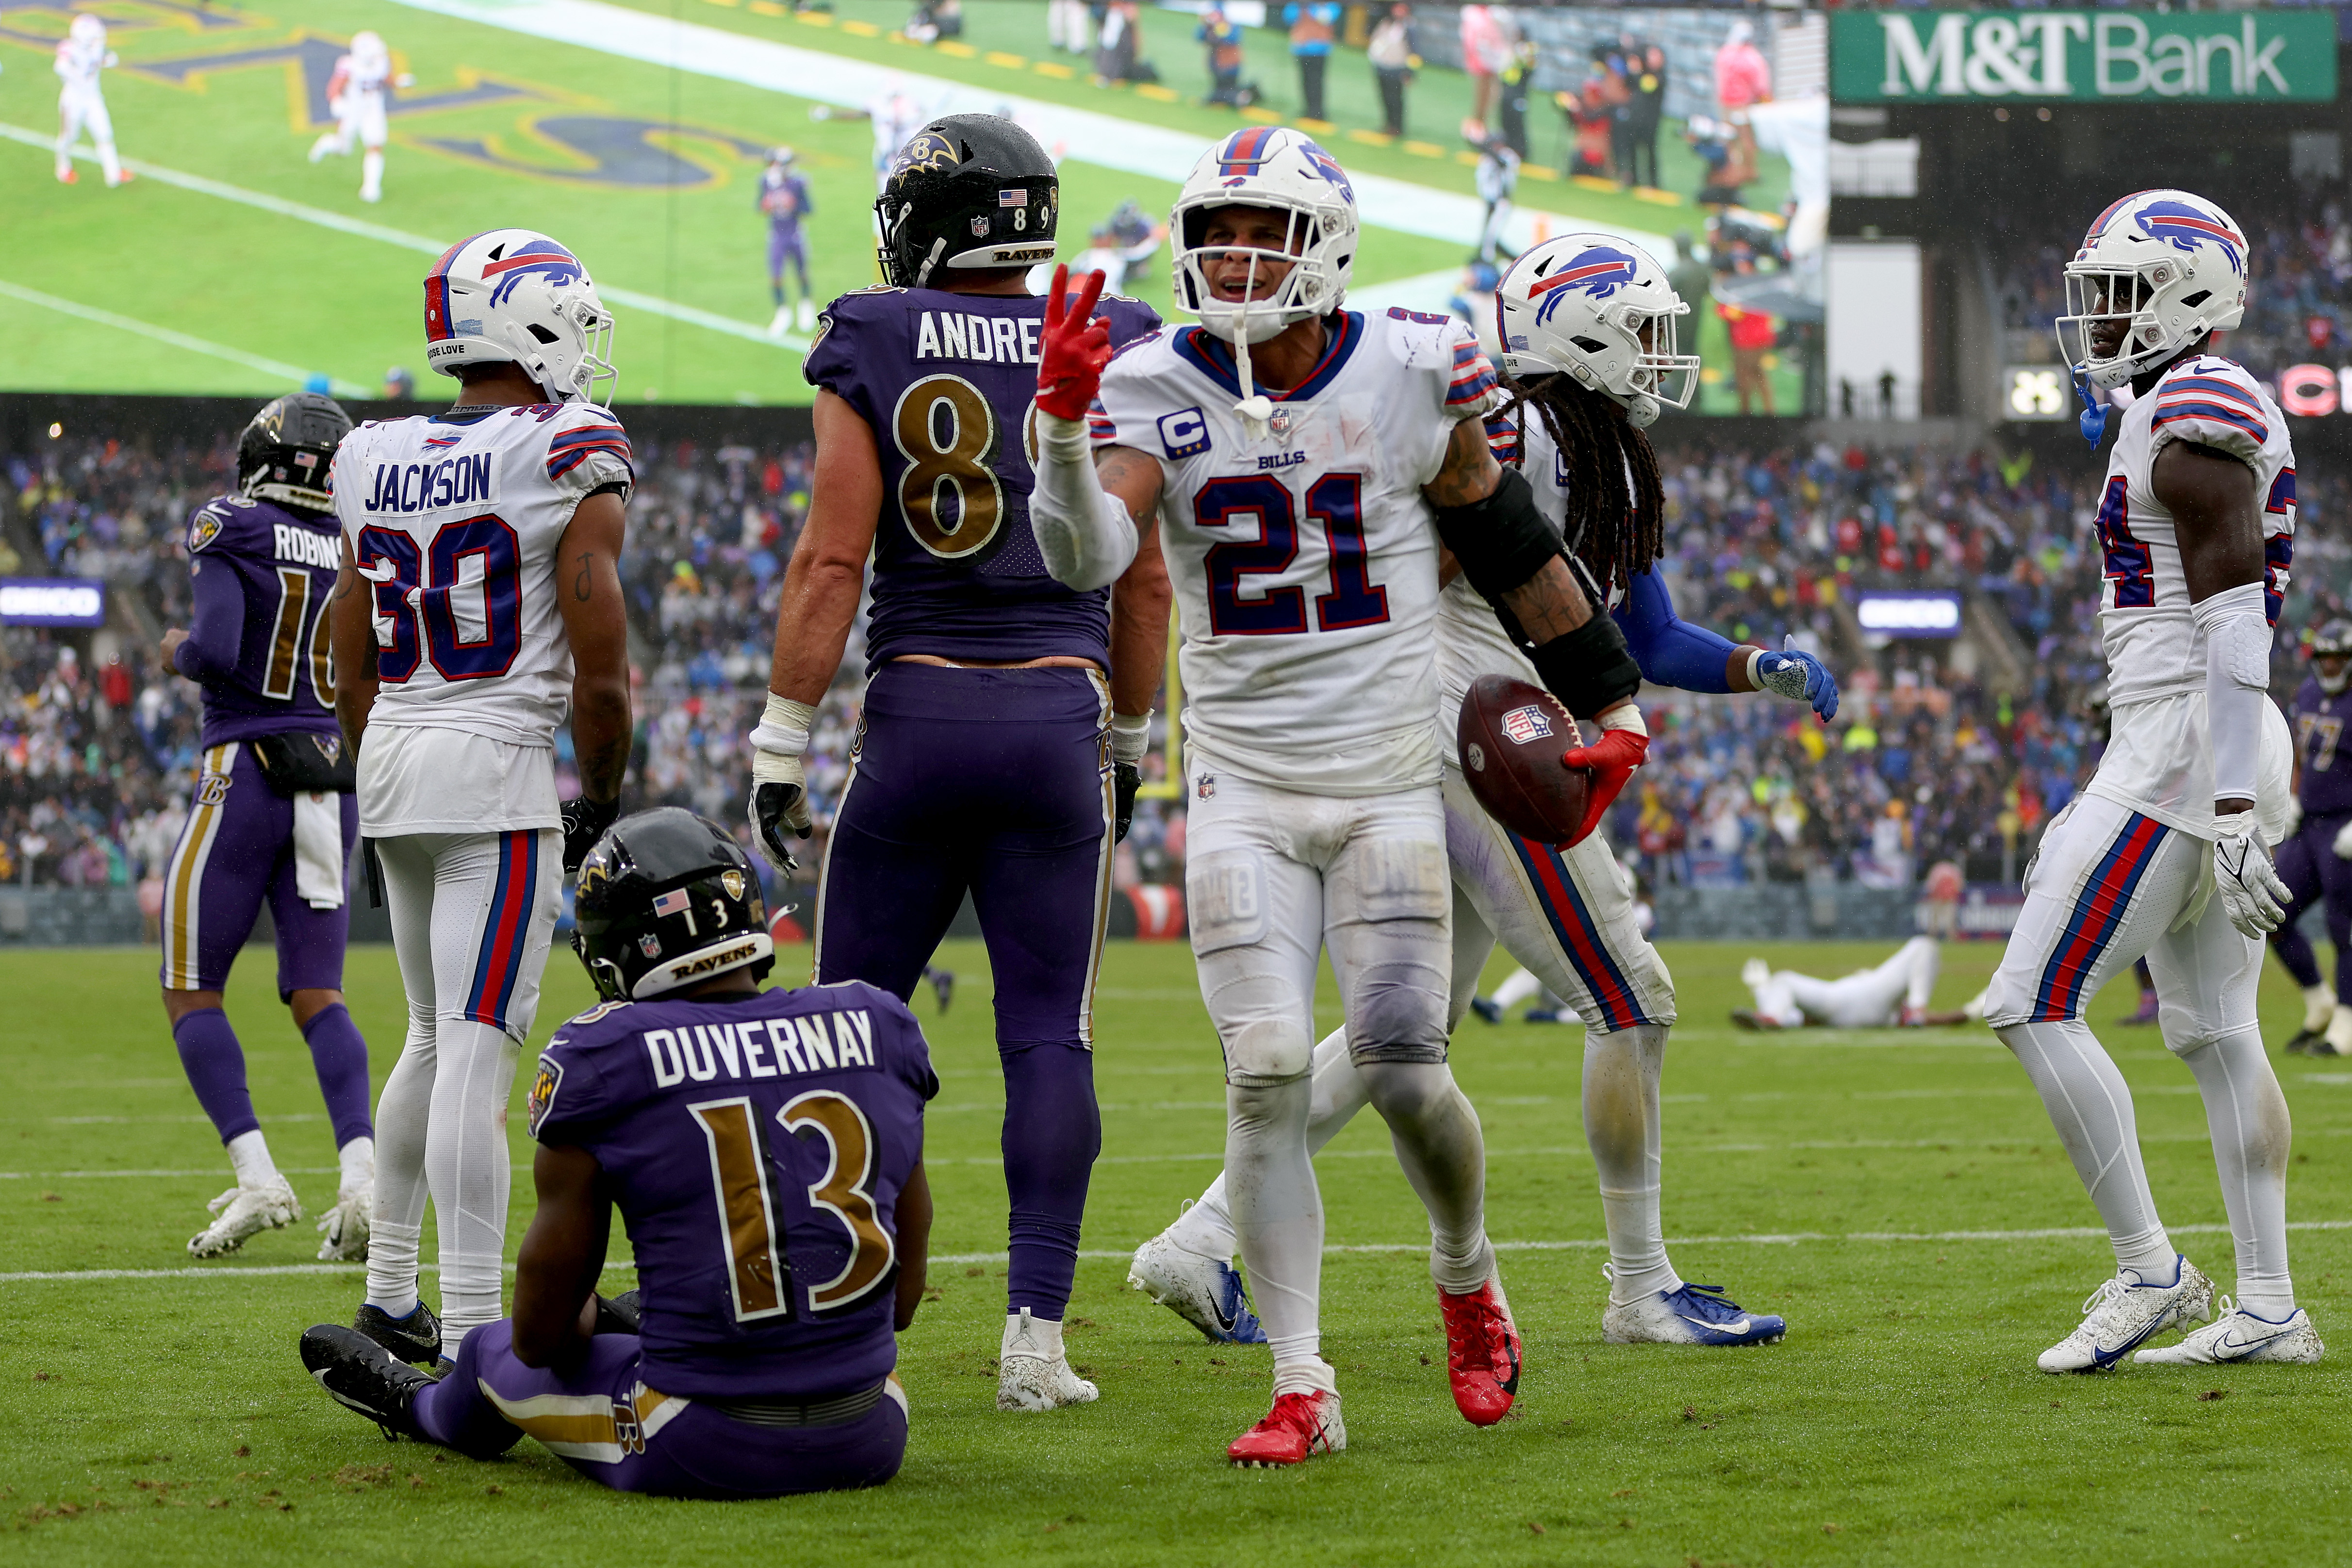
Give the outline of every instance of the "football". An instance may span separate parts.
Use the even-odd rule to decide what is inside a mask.
[[[1556,696],[1540,687],[1506,675],[1487,674],[1474,682],[1462,704],[1457,727],[1458,755],[1468,786],[1485,810],[1514,832],[1542,843],[1567,845],[1582,823],[1591,789],[1591,770],[1561,766],[1562,752],[1582,744],[1577,725]]]

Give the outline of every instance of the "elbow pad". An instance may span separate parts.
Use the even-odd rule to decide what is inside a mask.
[[[1432,507],[1440,537],[1460,563],[1465,577],[1489,603],[1500,607],[1504,594],[1527,583],[1550,559],[1562,554],[1560,538],[1542,517],[1528,482],[1517,469],[1506,467],[1496,488],[1486,498],[1461,506]],[[1606,601],[1595,600],[1596,612]]]
[[[2256,581],[2224,590],[2192,607],[2192,618],[2205,640],[2207,719],[2214,762],[2214,800],[2256,800],[2262,723],[2261,705],[2267,700],[2271,633],[2264,612],[2263,586]]]
[[[1607,614],[1596,613],[1580,627],[1536,647],[1529,656],[1544,685],[1577,719],[1588,718],[1638,692],[1642,682],[1641,669],[1630,653],[1621,630]]]
[[[1082,591],[1106,588],[1122,575],[1139,552],[1137,528],[1123,501],[1105,491],[1096,473],[1087,424],[1032,407],[1032,452],[1034,484],[1031,503],[1031,525],[1048,573],[1066,586]]]

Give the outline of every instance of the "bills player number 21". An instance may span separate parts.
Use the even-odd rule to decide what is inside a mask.
[[[1229,541],[1213,547],[1204,558],[1212,632],[1216,634],[1275,635],[1304,633],[1309,630],[1304,591],[1298,585],[1269,590],[1258,597],[1244,598],[1245,579],[1286,571],[1298,556],[1299,530],[1291,491],[1276,478],[1256,476],[1212,478],[1195,498],[1194,514],[1201,528],[1219,528],[1254,515],[1260,528],[1255,541]],[[1307,520],[1323,528],[1329,555],[1329,591],[1315,597],[1314,627],[1328,632],[1380,624],[1390,619],[1386,591],[1371,582],[1360,506],[1360,475],[1327,473],[1307,487],[1305,503]]]
[[[358,542],[358,569],[373,582],[379,645],[378,679],[392,685],[406,682],[425,656],[446,681],[503,675],[511,665],[521,643],[520,544],[512,527],[493,514],[442,524],[424,549],[405,532],[376,527],[362,528]],[[468,638],[457,617],[458,595],[479,594],[481,634]]]

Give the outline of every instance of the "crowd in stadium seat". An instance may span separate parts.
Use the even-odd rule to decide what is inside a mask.
[[[2094,758],[2103,727],[2095,616],[2101,561],[2090,527],[2095,475],[1982,453],[1784,447],[1761,453],[1686,443],[1663,452],[1670,509],[1665,570],[1682,616],[1741,641],[1820,651],[1841,674],[1845,702],[1832,726],[1781,700],[1647,695],[1657,736],[1650,766],[1612,814],[1616,840],[1652,881],[1709,883],[1825,875],[1903,883],[1935,859],[1959,859],[1976,881],[2012,874]],[[0,572],[103,576],[119,601],[113,632],[94,639],[17,628],[0,635],[0,863],[7,880],[129,885],[161,875],[196,760],[196,688],[154,674],[152,637],[185,618],[188,587],[180,529],[190,510],[230,484],[233,431],[205,446],[56,441],[1,459]],[[640,440],[625,576],[637,645],[639,746],[630,776],[633,803],[683,803],[730,823],[740,820],[743,737],[758,718],[782,575],[806,512],[810,452]],[[1865,653],[1850,605],[1860,590],[1963,588],[2014,632],[2004,668],[1945,643],[1904,643]],[[2297,582],[2281,625],[2278,695],[2301,677],[2297,638],[2342,600],[2309,587],[2323,574],[2340,581],[2351,552],[2325,486],[2305,478]],[[848,773],[864,651],[854,634],[834,696],[823,708],[808,763],[820,826],[828,821]],[[1120,882],[1181,880],[1181,802],[1146,800],[1117,868]]]

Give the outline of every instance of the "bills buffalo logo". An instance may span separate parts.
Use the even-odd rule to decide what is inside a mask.
[[[719,881],[727,897],[731,900],[740,900],[742,896],[746,883],[743,874],[739,871],[730,869],[721,873]]]
[[[195,515],[191,523],[187,547],[191,553],[201,551],[217,538],[225,525],[225,517],[208,507]]]
[[[2235,273],[2242,274],[2245,239],[2213,214],[2183,202],[2161,201],[2151,203],[2136,215],[2136,226],[2148,238],[2164,241],[2181,252],[2194,255],[2201,245],[2211,243],[2219,246]]]
[[[900,152],[891,168],[890,178],[893,183],[914,172],[949,172],[958,167],[961,161],[953,144],[942,133],[925,130],[911,139]]]
[[[1537,316],[1537,323],[1545,325],[1570,291],[1580,291],[1597,300],[1607,299],[1620,288],[1638,282],[1638,264],[1633,255],[1612,246],[1597,246],[1585,249],[1559,271],[1531,286],[1529,297],[1542,298]]]
[[[527,1124],[530,1134],[535,1137],[560,1087],[563,1069],[562,1064],[551,1056],[543,1055],[540,1058],[527,1103]]]
[[[1304,144],[1301,150],[1312,171],[1339,190],[1343,198],[1351,203],[1354,199],[1351,183],[1335,158],[1312,141]]]
[[[525,243],[507,256],[488,262],[483,267],[483,279],[495,282],[490,302],[494,308],[504,303],[525,277],[537,277],[550,288],[566,287],[586,281],[585,267],[564,247],[551,239],[539,238]]]
[[[1531,705],[1511,710],[1503,715],[1500,721],[1505,736],[1517,745],[1523,745],[1552,737],[1553,729],[1549,719],[1538,706]]]

